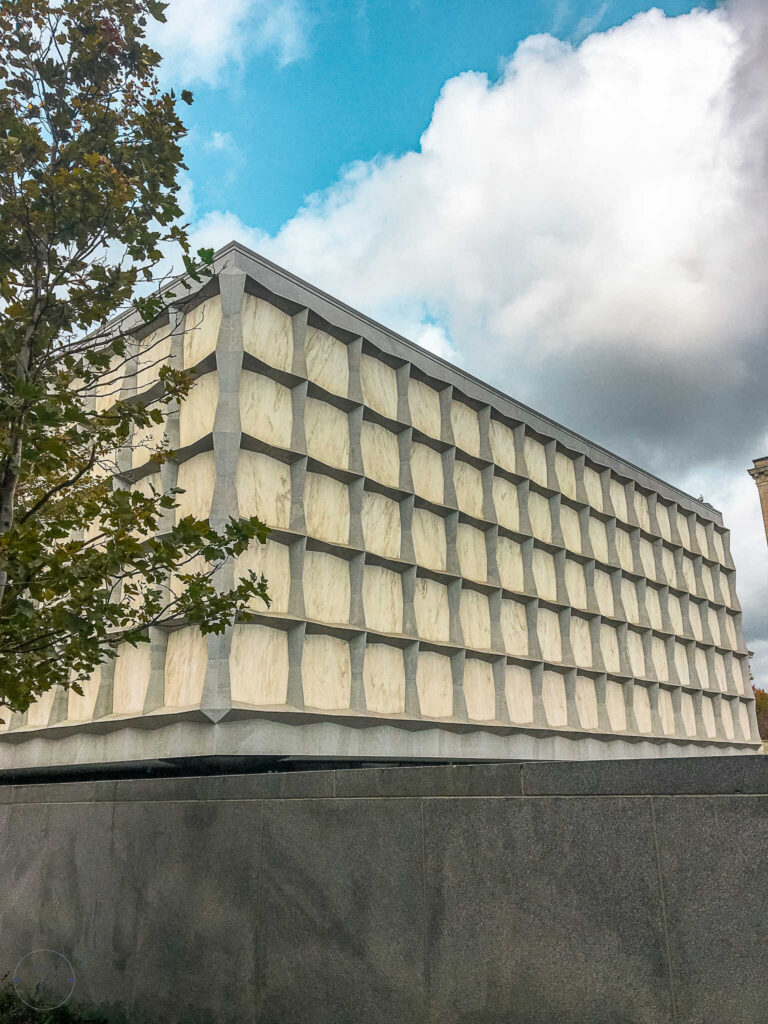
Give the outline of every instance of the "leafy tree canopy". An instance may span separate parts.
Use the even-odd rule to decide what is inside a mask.
[[[54,684],[77,689],[119,644],[144,642],[149,626],[172,617],[199,624],[204,632],[221,632],[252,595],[266,597],[266,580],[251,573],[232,591],[219,586],[217,570],[225,559],[243,552],[252,538],[264,542],[268,530],[256,519],[213,525],[186,517],[170,526],[177,493],[137,488],[128,472],[131,446],[143,445],[158,465],[174,454],[151,439],[153,429],[188,391],[193,379],[158,355],[154,386],[138,397],[124,387],[137,355],[136,327],[166,323],[170,333],[186,288],[210,274],[212,251],[191,252],[178,201],[184,129],[173,92],[162,91],[156,75],[160,57],[144,42],[148,19],[164,20],[164,3],[152,0],[0,0],[0,705],[20,712]],[[180,251],[186,273],[180,289],[156,273],[168,247]],[[164,352],[162,327],[141,353],[151,368],[153,347]],[[181,577],[181,589],[167,586],[172,572]]]

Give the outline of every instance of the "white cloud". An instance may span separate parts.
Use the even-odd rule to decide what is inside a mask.
[[[213,131],[209,139],[204,144],[204,148],[216,151],[237,151],[237,146],[233,137],[230,132],[225,132]]]
[[[251,240],[265,255],[412,337],[440,329],[466,368],[673,482],[696,484],[732,527],[748,640],[768,639],[765,608],[768,555],[760,532],[757,493],[745,470],[766,442],[765,382],[768,378],[768,110],[768,8],[758,0],[736,0],[714,11],[697,10],[673,19],[654,9],[575,46],[542,34],[522,42],[497,83],[471,71],[446,82],[417,151],[352,165],[328,191],[313,196],[273,239]]]
[[[148,40],[163,56],[161,71],[163,78],[180,86],[200,82],[215,87],[231,68],[241,66],[251,55],[270,53],[281,68],[307,54],[309,22],[301,0],[218,0],[214,6],[207,0],[170,0],[165,13],[166,23],[149,22]]]

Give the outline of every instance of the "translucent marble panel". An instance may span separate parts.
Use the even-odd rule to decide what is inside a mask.
[[[453,712],[453,688],[450,658],[433,652],[420,651],[417,663],[417,685],[420,713],[421,717],[444,718],[452,717]]]
[[[446,565],[446,536],[444,519],[424,509],[414,508],[412,524],[412,536],[416,563],[434,570],[445,571]]]
[[[560,507],[560,526],[564,543],[566,548],[577,553],[581,553],[582,549],[581,542],[581,533],[579,513],[574,509],[569,506],[562,504]]]
[[[726,564],[725,549],[722,534],[715,528],[713,535],[715,554],[718,560],[721,564]]]
[[[309,634],[305,637],[302,654],[302,678],[304,702],[307,707],[330,710],[348,708],[350,703],[351,681],[351,668],[349,646],[346,641],[329,635]]]
[[[335,543],[347,544],[349,539],[350,519],[349,493],[347,485],[330,477],[312,473],[307,473],[304,494],[304,502],[306,529],[309,536]]]
[[[623,522],[627,522],[628,518],[628,514],[625,487],[621,482],[611,477],[609,485],[610,496],[616,517]]]
[[[634,563],[631,540],[629,533],[624,529],[617,527],[615,534],[616,545],[619,562],[622,568],[632,573],[634,567]]]
[[[699,641],[703,641],[703,630],[700,604],[692,600],[688,602],[688,613],[692,631],[695,638]]]
[[[520,593],[524,592],[524,576],[522,552],[521,546],[512,539],[499,536],[497,544],[497,563],[502,587],[508,590]]]
[[[651,647],[652,659],[656,674],[658,680],[669,681],[669,672],[667,655],[665,642],[657,636],[653,636],[651,642]]]
[[[528,510],[532,533],[536,537],[548,543],[552,542],[551,514],[549,500],[536,492],[530,491],[528,498]]]
[[[649,505],[647,496],[640,491],[636,489],[634,493],[634,506],[636,517],[641,528],[645,531],[651,533]]]
[[[728,645],[734,650],[738,650],[740,645],[738,641],[735,617],[730,614],[726,614],[725,618],[728,641]]]
[[[179,417],[179,447],[184,447],[193,443],[213,430],[214,421],[218,399],[218,374],[212,371],[198,379],[190,390],[185,400],[180,404]]]
[[[539,442],[530,436],[525,436],[524,443],[524,450],[527,470],[529,478],[544,486],[548,486],[548,481],[546,451],[544,445]]]
[[[682,643],[676,642],[674,646],[674,660],[680,682],[684,685],[689,685],[690,681],[690,674],[688,662],[688,651],[686,646]]]
[[[185,369],[192,368],[216,348],[222,316],[221,298],[217,294],[186,313],[184,326],[185,330],[183,344],[183,364]]]
[[[504,599],[501,604],[500,622],[502,635],[506,652],[512,655],[528,655],[528,632],[526,606],[520,602]]]
[[[365,549],[390,558],[399,558],[401,546],[401,523],[399,503],[385,495],[374,492],[363,491],[361,517]]]
[[[594,585],[598,606],[602,615],[610,617],[615,617],[615,610],[612,583],[610,575],[596,568],[594,578]]]
[[[500,477],[494,477],[493,484],[493,496],[497,519],[500,525],[516,532],[520,530],[519,521],[519,508],[517,488],[512,482]]]
[[[575,501],[577,497],[576,487],[575,468],[573,461],[568,456],[557,450],[555,457],[555,467],[560,491]]]
[[[308,379],[322,387],[327,391],[347,397],[349,389],[349,369],[348,350],[344,343],[325,332],[313,327],[307,327],[305,346],[307,373]]]
[[[539,607],[537,617],[537,633],[543,659],[552,662],[562,662],[562,644],[559,618],[558,614],[548,609]]]
[[[692,546],[690,532],[688,516],[678,513],[677,518],[677,526],[678,532],[682,545],[687,549],[691,550]]]
[[[416,443],[411,443],[411,470],[414,492],[425,499],[436,504],[444,504],[444,476],[442,455],[430,447]]]
[[[718,614],[715,608],[707,606],[707,615],[710,632],[714,644],[718,646],[724,646],[720,626]]]
[[[633,581],[626,578],[622,578],[621,583],[621,596],[625,614],[629,622],[639,623],[639,610],[636,585]]]
[[[457,534],[457,549],[461,573],[466,578],[483,582],[487,580],[487,561],[485,533],[467,524],[459,523]]]
[[[590,515],[589,522],[589,536],[594,556],[597,560],[607,564],[609,560],[607,534],[605,524],[601,521]]]
[[[655,562],[653,545],[646,539],[640,536],[639,543],[639,552],[644,574],[651,579],[657,579],[657,575]]]
[[[305,611],[307,618],[330,623],[348,623],[350,614],[350,575],[349,562],[325,552],[308,550],[305,553],[303,573],[303,587]]]
[[[266,363],[279,369],[290,371],[292,367],[293,351],[293,330],[291,317],[270,303],[247,293],[243,298],[242,317],[243,343],[245,351]]]
[[[710,549],[705,526],[700,520],[696,519],[695,521],[695,535],[696,545],[701,554],[705,557],[710,557]]]
[[[466,658],[464,667],[463,686],[468,718],[472,720],[486,721],[495,719],[495,690],[493,676],[493,668],[490,663],[472,658]]]
[[[235,585],[251,571],[265,576],[268,582],[268,591],[271,601],[269,610],[274,613],[285,613],[288,609],[290,586],[290,555],[288,546],[269,539],[264,545],[253,539],[244,553],[235,558],[233,564]],[[260,612],[267,611],[266,606],[260,598],[252,598],[248,603],[248,607]]]
[[[172,345],[172,326],[165,324],[140,340],[136,360],[136,376],[135,385],[137,393],[143,393],[159,381],[159,368],[168,363]],[[96,409],[101,410],[111,405],[118,396],[116,391],[121,385],[128,365],[124,363],[125,357],[117,357],[110,363],[114,372],[104,379],[105,386],[102,395],[96,399]],[[217,341],[214,336],[213,346]],[[195,316],[195,311],[190,315]]]
[[[413,427],[430,436],[439,439],[441,438],[441,418],[440,399],[438,391],[415,379],[410,379],[408,387],[408,398],[411,420]]]
[[[726,699],[721,702],[721,717],[726,737],[732,741],[735,737],[735,730],[732,712],[732,703]]]
[[[669,690],[660,687],[659,694],[659,710],[663,733],[666,735],[674,735],[675,731],[674,709],[673,708],[672,696]]]
[[[668,507],[661,502],[657,501],[656,510],[656,516],[661,536],[666,540],[671,543],[672,539],[670,517],[670,511]]]
[[[692,694],[684,691],[681,694],[681,713],[685,732],[687,736],[696,736],[696,724],[695,711]]]
[[[574,607],[581,608],[586,608],[587,604],[586,585],[585,575],[583,566],[579,563],[571,559],[566,559],[565,564],[565,580],[569,603]]]
[[[583,478],[584,485],[590,506],[598,511],[603,511],[602,484],[601,477],[595,470],[585,464]]]
[[[289,661],[287,632],[256,624],[236,624],[233,631],[229,663],[230,684],[233,701],[258,706],[284,705],[287,700]]]
[[[401,575],[385,568],[373,565],[366,565],[364,570],[362,595],[366,626],[372,630],[388,633],[400,633],[403,629],[403,596]]]
[[[515,443],[513,430],[497,420],[491,420],[490,427],[490,435],[491,447],[494,461],[503,468],[513,473],[517,472]]]
[[[82,696],[73,690],[69,690],[68,701],[68,720],[73,722],[90,721],[93,717],[101,679],[101,666],[99,666],[86,681],[80,684],[83,691]],[[0,709],[0,716],[4,717],[7,723],[10,717],[10,712],[6,709]]]
[[[590,625],[588,620],[576,615],[572,615],[570,629],[570,639],[576,666],[587,668],[593,665]]]
[[[28,710],[27,721],[27,726],[31,728],[43,728],[47,726],[50,718],[54,700],[56,696],[57,688],[54,687],[45,692],[34,702],[30,706]],[[3,709],[5,716],[9,718],[11,713],[6,709]]]
[[[287,464],[271,458],[265,454],[241,450],[238,456],[236,484],[240,516],[244,517],[257,516],[271,528],[288,528],[290,524],[291,494],[290,468]],[[318,501],[322,500],[322,494],[318,494]]]
[[[177,486],[185,492],[176,496],[177,506],[177,521],[185,516],[190,515],[197,519],[205,520],[209,517],[216,479],[216,466],[213,452],[204,452],[180,464],[178,468]]]
[[[478,458],[480,454],[480,434],[478,414],[474,409],[459,401],[453,400],[451,404],[451,423],[456,446]]]
[[[166,422],[164,421],[158,424],[153,423],[147,427],[134,429],[131,439],[131,467],[136,468],[143,465],[152,460],[164,443]]]
[[[694,657],[696,673],[699,685],[704,688],[710,688],[709,670],[707,661],[706,652],[700,647],[695,648]]]
[[[395,370],[379,359],[366,355],[361,355],[360,376],[364,403],[381,414],[391,419],[397,419],[397,378]]]
[[[428,578],[418,577],[415,582],[414,601],[414,609],[419,636],[424,639],[436,641],[448,642],[450,637],[450,617],[447,587]]]
[[[606,670],[610,672],[619,672],[621,667],[617,629],[603,622],[600,627],[600,645]]]
[[[208,661],[207,639],[197,626],[189,626],[171,633],[168,638],[165,665],[164,705],[168,707],[189,707],[198,706],[202,698],[204,684]]]
[[[714,601],[714,590],[712,574],[710,567],[706,563],[702,563],[701,568],[701,575],[704,592],[710,601]]]
[[[659,593],[653,586],[647,586],[645,603],[647,612],[651,625],[655,629],[662,629],[662,617]]]
[[[697,593],[694,564],[692,560],[686,556],[683,556],[682,561],[683,576],[686,588],[689,592],[693,594]]]
[[[363,466],[365,475],[393,488],[398,488],[400,480],[400,462],[398,436],[379,424],[364,420],[361,429],[361,446]]]
[[[292,406],[291,391],[276,381],[263,375],[242,371],[240,379],[239,394],[241,426],[243,433],[286,449],[291,448],[292,424]]]
[[[533,553],[533,574],[538,596],[546,600],[557,601],[557,588],[554,558],[550,553],[542,549],[534,548]]]
[[[683,619],[681,602],[677,595],[669,592],[667,599],[668,612],[674,632],[679,635],[684,635]]]
[[[546,718],[549,725],[554,726],[567,726],[567,708],[565,682],[564,677],[559,673],[546,670],[543,672],[542,689],[542,696]]]
[[[634,709],[638,732],[644,734],[652,733],[652,722],[650,704],[650,695],[648,690],[645,686],[635,685],[633,688],[633,695]]]
[[[464,589],[461,591],[460,606],[460,617],[464,642],[465,646],[477,649],[489,649],[491,645],[490,618],[488,596],[472,590]]]
[[[405,675],[403,651],[399,648],[381,644],[368,644],[365,650],[363,676],[367,710],[378,714],[402,714],[405,709]]]
[[[642,636],[633,630],[627,630],[627,647],[630,664],[633,675],[640,678],[645,678],[647,674]]]
[[[727,675],[725,661],[723,655],[716,651],[712,654],[714,667],[714,684],[722,691],[727,691],[728,687]]]
[[[669,548],[662,546],[662,561],[665,577],[668,584],[679,589],[674,554]]]
[[[708,695],[702,695],[702,717],[705,731],[708,737],[712,738],[716,738],[717,732],[713,701]]]
[[[468,463],[456,459],[454,467],[454,483],[458,507],[462,511],[477,518],[483,518],[483,492],[481,472]]]
[[[606,681],[606,706],[611,729],[616,732],[624,732],[627,728],[625,695],[623,685],[617,681],[611,680]]]
[[[308,397],[305,408],[305,432],[307,451],[309,456],[334,467],[348,469],[350,448],[349,423],[346,412],[323,402]],[[363,424],[364,431],[368,424]],[[365,462],[365,447],[363,448]],[[376,474],[366,473],[371,476]]]
[[[505,687],[508,711],[511,721],[517,724],[525,724],[533,721],[533,702],[531,674],[529,669],[516,665],[508,665],[506,669],[506,682]]]
[[[577,676],[575,690],[575,700],[580,723],[583,729],[596,729],[598,725],[598,708],[594,678],[582,676]]]
[[[752,733],[752,729],[749,715],[747,707],[744,703],[740,702],[738,704],[738,713],[742,734],[747,740],[751,739]]]

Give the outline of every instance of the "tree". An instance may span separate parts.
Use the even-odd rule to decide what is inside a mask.
[[[156,464],[174,454],[149,436],[168,408],[186,396],[193,378],[157,357],[187,288],[211,272],[212,251],[191,252],[178,201],[184,129],[173,92],[162,91],[156,78],[160,57],[144,42],[148,19],[164,20],[164,2],[145,0],[0,0],[0,705],[21,712],[53,685],[80,688],[96,667],[122,644],[146,641],[148,627],[170,617],[181,617],[208,632],[221,632],[252,595],[267,600],[266,581],[252,572],[234,589],[223,593],[215,574],[225,559],[241,553],[252,539],[264,542],[268,530],[257,520],[231,521],[217,528],[188,517],[166,526],[178,492],[141,491],[126,472],[125,451],[142,444]],[[155,364],[156,382],[143,396],[127,395],[122,387],[140,348],[145,370]],[[173,285],[155,270],[170,245],[180,251],[186,275]],[[135,333],[144,324],[160,325],[148,346]],[[182,578],[183,593],[168,588],[173,571]]]

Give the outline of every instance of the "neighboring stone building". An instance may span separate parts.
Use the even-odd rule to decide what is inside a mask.
[[[767,541],[768,539],[768,456],[753,460],[753,468],[747,470],[755,481],[758,489]]]
[[[231,514],[260,515],[273,529],[270,539],[227,570],[264,569],[273,599],[221,637],[204,637],[178,621],[152,631],[151,645],[125,649],[90,682],[83,697],[58,691],[10,722],[0,740],[0,769],[51,765],[157,762],[196,758],[395,759],[600,758],[741,753],[760,748],[727,530],[717,512],[394,334],[237,244],[217,254],[218,275],[201,289],[167,341],[168,358],[200,375],[189,397],[166,427],[179,459],[159,473],[134,451],[134,478],[184,488],[180,511],[221,522]],[[147,387],[151,374],[139,361],[127,389]]]

